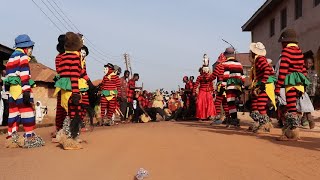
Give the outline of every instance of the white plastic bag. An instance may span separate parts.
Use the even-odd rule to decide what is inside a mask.
[[[297,108],[298,112],[312,112],[314,111],[314,107],[310,99],[308,94],[306,93],[304,93],[297,101]]]

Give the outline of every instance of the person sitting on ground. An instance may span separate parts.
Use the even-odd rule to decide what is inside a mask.
[[[178,120],[178,118],[182,116],[183,110],[183,105],[181,101],[181,98],[179,101],[178,95],[175,93],[173,93],[171,98],[170,99],[168,103],[169,110],[170,110],[172,114],[170,118],[167,120]]]
[[[137,103],[134,106],[133,122],[135,123],[139,123],[140,122],[140,118],[143,114],[147,117],[150,117],[151,121],[156,121],[156,113],[154,109],[150,109],[146,108],[145,99],[144,94],[145,96],[146,91],[143,92],[139,91],[137,91],[134,100]]]

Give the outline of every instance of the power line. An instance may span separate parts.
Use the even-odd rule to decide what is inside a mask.
[[[104,65],[106,64],[96,58],[92,56],[89,57],[96,61]]]
[[[42,2],[46,7],[64,27],[66,29],[69,31],[69,29],[75,30],[73,29],[75,29],[79,31],[79,33],[81,33],[80,31],[72,22],[64,13],[61,8],[57,5],[55,1],[53,1],[56,6],[57,7],[56,9],[48,0],[47,3],[49,3],[47,4],[42,0],[41,0]],[[108,62],[113,62],[118,61],[121,59],[112,58],[117,56],[109,57],[107,56],[98,51],[94,46],[94,44],[86,38],[91,45],[88,45],[89,48],[92,48],[91,55],[90,57],[95,61],[96,61],[104,65],[105,64]],[[42,7],[37,4],[34,0],[31,1],[40,9],[40,10],[54,25],[59,31],[63,33],[64,32],[50,17],[42,8]],[[48,5],[48,4],[52,7],[52,8],[58,15],[58,16],[54,13]],[[66,20],[67,18],[68,20],[74,27],[71,26]],[[63,14],[64,14],[66,18],[66,19],[65,19],[62,15]],[[61,14],[57,9],[58,8],[60,10]],[[70,27],[66,27],[65,23],[66,24]],[[65,24],[62,22],[63,19],[63,22],[64,20]]]
[[[54,0],[53,2],[60,11],[66,18],[73,26],[80,34],[80,30],[76,27],[78,26],[75,26],[75,25],[68,17],[64,12]]]
[[[52,4],[49,0],[47,0],[48,3],[52,8],[62,19],[70,28],[73,32],[74,31],[76,30],[70,25],[69,24],[66,20],[60,13]],[[54,1],[53,1],[54,3],[56,2]]]
[[[61,33],[63,32],[55,22],[47,15],[37,3],[33,0],[32,1],[40,10],[51,22]]]
[[[100,49],[95,48],[95,46],[92,42],[88,37],[84,35],[84,37],[92,47],[90,47],[96,51],[96,52],[104,57],[108,57],[108,55],[110,59],[115,59],[115,57],[120,58],[118,57],[122,57],[120,56],[114,56],[109,53],[105,53],[104,55],[103,51],[98,50]],[[70,19],[59,6],[54,0],[53,2],[55,5],[64,16],[64,17],[72,24],[68,26],[72,27],[70,26],[72,25],[79,33],[83,34],[79,29]],[[60,13],[58,13],[63,19],[64,19]]]
[[[32,1],[39,9],[53,24],[62,34],[64,32],[50,17],[49,15],[48,17],[48,14],[44,12],[44,10],[33,0]],[[92,59],[102,64],[106,64],[105,63],[101,61],[95,57],[94,58],[94,54],[96,53],[92,52],[93,57],[92,55],[91,57]],[[40,1],[44,2],[42,0]],[[58,19],[57,16],[56,18]],[[60,22],[62,23],[61,20]],[[47,7],[48,9],[48,6]]]
[[[48,6],[43,0],[40,1],[48,8],[46,9],[50,9],[49,10],[54,16],[65,28],[65,29],[69,30],[65,25],[60,19],[60,17],[59,19],[56,15]]]

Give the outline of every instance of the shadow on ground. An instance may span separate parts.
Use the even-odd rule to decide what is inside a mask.
[[[249,123],[245,122],[241,123],[241,128],[238,129],[234,128],[227,128],[223,125],[211,125],[207,122],[186,121],[188,122],[176,122],[176,124],[184,125],[186,126],[198,128],[200,131],[204,131],[213,133],[217,133],[227,135],[231,135],[250,136],[255,137],[259,139],[265,140],[278,145],[285,146],[301,148],[307,149],[315,151],[320,151],[320,136],[320,132],[311,131],[313,132],[311,133],[316,133],[319,137],[308,137],[302,136],[300,141],[278,141],[277,139],[280,135],[280,133],[272,132],[269,134],[257,134],[259,135],[247,131],[247,126],[248,128]],[[305,133],[309,131],[310,130],[301,129],[300,131]]]

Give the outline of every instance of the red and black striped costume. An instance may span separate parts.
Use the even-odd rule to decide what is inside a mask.
[[[106,90],[107,91],[117,91],[117,94],[121,95],[120,78],[116,75],[112,75],[112,70],[109,70],[109,71],[104,77],[102,81],[101,88],[102,91]],[[101,117],[104,118],[106,113],[106,115],[108,119],[111,119],[116,110],[117,104],[117,96],[115,95],[112,99],[108,101],[105,96],[102,96],[101,99]]]
[[[193,91],[193,94],[194,92],[195,94],[198,87],[200,92],[200,90],[204,91],[211,92],[214,90],[213,87],[213,83],[212,83],[214,76],[211,75],[207,73],[202,73],[201,75],[197,77]]]
[[[272,67],[269,65],[267,60],[266,57],[262,56],[257,56],[254,62],[254,69],[255,73],[253,75],[254,82],[252,83],[256,83],[258,82],[263,84],[263,85],[267,83],[268,79],[270,76],[274,76],[274,72]],[[257,111],[262,115],[266,115],[267,113],[267,104],[269,99],[267,93],[263,90],[256,96],[253,92],[252,101],[252,111]],[[258,88],[260,87],[255,87]]]
[[[242,86],[244,83],[243,68],[242,64],[233,57],[229,57],[223,64],[224,73],[223,74],[223,80],[222,85],[226,88],[227,104],[228,102],[229,113],[232,119],[237,119],[237,110],[235,102],[236,98],[240,96],[241,94],[241,90]]]
[[[62,54],[60,63],[59,64],[59,74],[61,78],[70,78],[71,82],[72,92],[72,94],[76,94],[80,95],[80,93],[78,83],[80,76],[82,67],[81,69],[80,55],[78,52],[74,51],[72,52],[67,52],[63,54]],[[71,97],[69,100],[68,114],[71,119],[75,119],[73,118],[77,115],[75,114],[81,115],[81,104],[77,105],[72,104],[71,101]]]
[[[278,80],[276,84],[276,89],[275,91],[278,96],[280,93],[280,88],[285,86],[286,85],[284,82],[285,78],[292,73],[296,72],[301,73],[305,76],[306,76],[307,72],[305,66],[304,57],[300,48],[295,44],[290,44],[282,50],[281,55],[279,73]],[[300,95],[299,91],[295,88],[291,88],[287,93],[286,91],[286,99],[287,103],[286,108],[288,112],[292,113],[296,113],[297,111],[296,104],[297,106],[297,99]]]
[[[227,101],[226,95],[225,97],[224,92],[224,88],[222,84],[223,79],[224,69],[223,62],[227,61],[225,57],[222,53],[217,61],[216,67],[215,65],[212,75],[216,76],[217,78],[217,86],[219,86],[219,90],[217,87],[217,92],[215,102],[214,101],[217,114],[220,115],[221,113],[221,104],[222,104],[224,112],[225,112],[225,117],[228,118],[229,116],[229,111]]]
[[[57,96],[57,100],[56,113],[56,117],[55,121],[56,125],[56,130],[59,131],[63,126],[63,122],[67,115],[67,113],[65,109],[61,106],[61,92],[59,92]],[[55,63],[56,69],[57,74],[60,74],[61,70],[59,64],[61,61],[63,53],[56,55]]]
[[[215,79],[215,77],[210,74],[206,73],[202,73],[201,75],[197,77],[194,88],[193,92],[195,95],[196,89],[200,88],[199,89],[196,105],[196,118],[201,119],[206,119],[210,117],[214,117],[216,115],[216,111],[214,106],[213,97],[213,89],[214,91],[213,84],[213,79]]]
[[[88,107],[90,103],[89,102],[89,97],[88,92],[81,92],[81,102],[83,109],[82,107],[81,118],[83,121],[85,117],[87,112],[87,108],[84,107]],[[80,78],[82,78],[86,80],[87,81],[89,81],[90,80],[87,74],[86,67],[86,63],[84,63],[82,70],[81,68]]]

